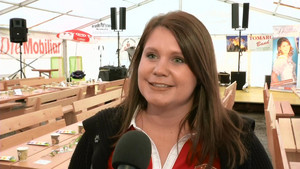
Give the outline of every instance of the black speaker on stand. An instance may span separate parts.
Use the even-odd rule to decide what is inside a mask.
[[[110,9],[111,13],[111,28],[112,30],[116,30],[117,28],[117,23],[116,12],[116,8],[112,8]]]
[[[120,7],[119,10],[119,29],[117,30],[116,19],[117,21],[116,16],[116,9],[117,8],[113,7],[111,9],[111,29],[115,31],[117,31],[118,34],[118,47],[117,51],[118,55],[118,67],[120,67],[120,46],[119,48],[120,42],[120,37],[119,32],[126,29],[126,8],[124,7]]]
[[[22,63],[22,44],[23,42],[27,42],[27,36],[28,30],[26,24],[26,20],[21,18],[14,18],[10,19],[10,25],[9,23],[10,29],[10,41],[14,43],[19,43],[20,45],[20,70],[16,72],[15,76],[13,78],[16,76],[17,72],[21,71],[20,72],[20,77],[22,80],[22,76],[23,74],[26,79],[25,73],[23,72]]]
[[[248,24],[249,12],[249,3],[244,3],[243,6],[243,17],[242,24],[242,28],[248,28]]]
[[[237,90],[242,90],[246,82],[246,72],[242,71],[240,71],[240,58],[242,54],[241,45],[241,31],[246,29],[247,28],[248,28],[249,7],[249,3],[244,3],[243,6],[243,15],[242,28],[240,28],[239,23],[239,4],[237,3],[233,3],[232,6],[232,28],[239,31],[239,43],[238,62],[238,71],[236,72],[231,72],[231,82],[232,84],[235,80],[237,83]]]
[[[239,4],[237,3],[233,3],[232,6],[232,28],[239,28]]]
[[[119,23],[119,29],[121,30],[125,30],[126,28],[126,8],[124,7],[120,7]]]

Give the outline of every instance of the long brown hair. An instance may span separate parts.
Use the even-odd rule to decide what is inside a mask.
[[[218,79],[214,49],[211,37],[207,29],[197,18],[192,15],[182,11],[175,11],[166,14],[153,17],[146,26],[138,44],[129,69],[130,81],[129,91],[128,95],[122,104],[125,110],[123,114],[123,122],[121,130],[118,136],[121,136],[128,128],[134,113],[138,108],[144,110],[147,106],[147,102],[139,90],[138,85],[138,68],[144,48],[149,36],[156,27],[161,26],[166,28],[173,33],[179,45],[189,67],[196,77],[198,84],[194,91],[194,99],[192,109],[182,121],[179,129],[183,129],[184,124],[188,123],[192,133],[196,133],[192,137],[192,146],[190,150],[189,162],[191,162],[197,159],[200,163],[204,161],[205,157],[209,157],[210,164],[215,159],[221,146],[225,149],[226,154],[229,160],[227,166],[233,169],[234,165],[243,163],[246,157],[246,150],[240,139],[242,125],[241,120],[238,116],[237,124],[233,123],[230,117],[230,113],[222,106],[221,100],[219,92]],[[201,151],[197,153],[197,147],[200,143],[202,146]]]
[[[293,52],[293,48],[289,40],[285,37],[282,37],[278,39],[277,43],[277,47],[278,51],[277,56],[279,56],[283,54],[280,48],[281,48],[281,46],[283,42],[287,42],[288,43],[290,47],[290,52],[289,50],[288,56],[292,56],[294,51]]]

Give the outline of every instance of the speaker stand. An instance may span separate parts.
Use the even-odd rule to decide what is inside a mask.
[[[20,42],[20,62],[19,60],[20,64],[20,68],[15,74],[12,79],[14,79],[17,74],[17,72],[20,72],[20,77],[22,80],[23,77],[22,76],[23,74],[25,79],[26,77],[24,71],[23,73],[22,62],[22,42]]]
[[[120,67],[120,36],[119,32],[121,31],[117,31],[118,35],[117,33],[118,37],[118,67]]]

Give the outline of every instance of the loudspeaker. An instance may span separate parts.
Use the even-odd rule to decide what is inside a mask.
[[[220,84],[221,85],[225,85],[230,83],[230,74],[229,74],[225,72],[220,72],[218,73],[218,77]]]
[[[26,26],[26,20],[21,18],[14,18],[10,19],[10,25],[9,23],[10,29],[10,41],[13,42],[18,43],[27,42],[27,36],[28,30]]]
[[[119,23],[119,29],[121,30],[125,30],[126,28],[126,8],[124,7],[120,7]]]
[[[232,84],[235,80],[237,83],[237,90],[242,90],[243,87],[246,82],[246,72],[241,72],[242,71],[238,72],[231,72],[231,82]]]
[[[115,9],[114,7],[110,9],[111,13],[111,28],[112,30],[116,30],[117,28],[117,19],[116,15],[117,17],[116,12],[116,7]]]
[[[239,28],[239,4],[237,3],[233,3],[232,6],[232,28]]]
[[[244,3],[243,6],[243,17],[242,24],[242,28],[248,28],[248,24],[249,12],[249,3]]]
[[[101,67],[100,66],[99,71],[98,78],[101,78],[102,81],[111,81],[125,78],[126,76],[127,78],[127,69],[124,67],[105,66]]]

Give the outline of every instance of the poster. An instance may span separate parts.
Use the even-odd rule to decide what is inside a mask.
[[[253,34],[249,35],[248,40],[248,47],[250,51],[271,51],[272,49],[273,36],[271,35],[251,35]]]
[[[295,37],[278,37],[273,39],[273,56],[272,63],[271,84],[271,89],[276,90],[289,91],[292,87],[296,87],[297,78],[298,60],[297,38]]]
[[[281,26],[273,26],[273,51],[272,62],[271,81],[270,90],[276,90],[292,92],[291,88],[297,87],[300,83],[299,82],[300,75],[299,66],[299,43],[300,29],[300,25],[285,25]]]
[[[239,50],[239,36],[228,36],[226,37],[227,43],[227,52],[238,52]],[[247,40],[247,36],[245,35],[246,36],[241,36],[241,48],[242,52],[243,52],[247,51],[248,47]]]

